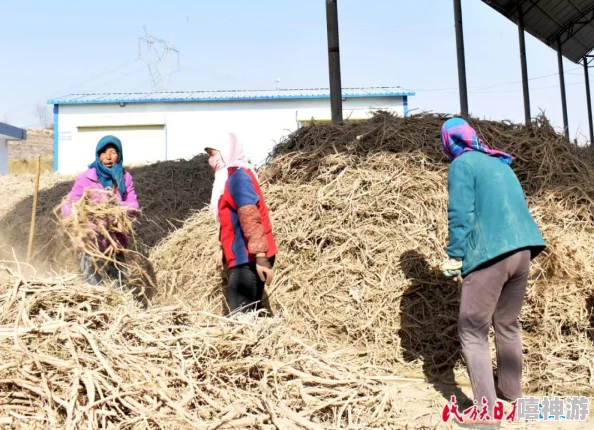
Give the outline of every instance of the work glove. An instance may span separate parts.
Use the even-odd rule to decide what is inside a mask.
[[[259,254],[256,258],[256,267],[257,273],[261,281],[265,283],[267,286],[271,285],[275,272],[273,268],[265,254]]]
[[[452,259],[448,259],[440,264],[440,269],[446,277],[451,278],[456,278],[460,276],[463,263],[464,262]]]

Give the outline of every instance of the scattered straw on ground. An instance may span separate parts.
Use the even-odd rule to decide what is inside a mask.
[[[80,285],[66,280],[28,281],[16,277],[0,284],[0,421],[24,426],[39,423],[40,428],[155,428],[168,429],[191,428],[205,429],[252,428],[274,429],[373,428],[398,428],[412,420],[404,410],[406,402],[394,384],[414,381],[367,371],[353,363],[347,353],[323,354],[308,346],[289,330],[281,318],[260,318],[254,315],[242,315],[229,319],[176,306],[140,311],[131,300],[108,288]]]

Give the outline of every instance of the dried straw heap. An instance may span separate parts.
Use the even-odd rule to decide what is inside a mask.
[[[430,380],[449,380],[463,372],[456,328],[459,287],[443,277],[437,268],[447,241],[447,161],[440,151],[440,129],[446,117],[422,115],[404,119],[381,114],[365,122],[341,126],[315,125],[304,128],[276,148],[261,177],[279,248],[277,279],[268,293],[273,313],[282,315],[288,325],[322,350],[331,350],[352,344],[359,352],[361,360],[392,369],[396,373],[425,377]],[[594,174],[590,152],[568,144],[541,116],[530,129],[515,124],[475,120],[471,123],[488,144],[516,155],[513,167],[524,187],[530,207],[548,243],[548,250],[535,261],[521,320],[525,348],[525,384],[527,390],[561,394],[592,393],[594,358],[592,340],[594,268],[591,263],[594,249]],[[216,226],[207,210],[202,211],[153,251],[151,256],[157,275],[161,302],[182,301],[217,313],[222,309],[221,280],[213,261],[217,244]]]
[[[307,346],[287,328],[282,319],[267,319],[249,315],[230,319],[177,306],[163,307],[141,312],[130,298],[105,287],[92,287],[64,280],[27,281],[14,276],[12,284],[0,283],[0,424],[20,428],[103,429],[107,428],[216,429],[260,428],[264,429],[383,428],[401,427],[410,419],[402,410],[405,400],[388,382],[399,379],[364,372],[346,353],[324,355]]]

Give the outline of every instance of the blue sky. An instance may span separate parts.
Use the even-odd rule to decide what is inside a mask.
[[[143,25],[154,35],[174,42],[175,47],[181,51],[181,70],[171,76],[170,90],[271,89],[278,77],[282,88],[328,87],[328,76],[325,4],[323,0],[280,1],[262,0],[257,3],[237,0],[197,1],[167,1],[139,0],[88,2],[63,0],[45,1],[3,1],[3,24],[0,28],[2,48],[0,119],[18,126],[39,126],[36,105],[52,97],[78,92],[150,91],[150,79],[146,63],[138,59],[138,38],[144,34]],[[459,111],[453,8],[451,0],[338,0],[343,86],[400,86],[416,91],[417,95],[409,100],[411,109],[451,113]],[[475,116],[523,122],[523,112],[517,27],[479,0],[462,0],[470,110]],[[543,109],[556,126],[562,126],[561,107],[556,52],[527,34],[527,51],[533,116]],[[565,60],[570,132],[572,137],[588,134],[583,67]]]

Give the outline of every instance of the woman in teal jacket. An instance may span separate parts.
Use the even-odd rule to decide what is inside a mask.
[[[449,258],[440,266],[447,277],[461,275],[464,279],[462,287],[458,326],[463,353],[471,381],[474,397],[481,409],[483,398],[487,400],[491,418],[497,398],[488,341],[488,331],[493,321],[497,354],[498,388],[503,398],[514,400],[522,396],[521,384],[522,368],[522,345],[518,319],[524,299],[531,260],[545,249],[545,242],[527,206],[522,188],[510,165],[513,159],[510,155],[490,148],[477,136],[475,130],[462,118],[451,118],[442,126],[441,137],[444,151],[451,161],[448,176],[449,205],[448,210],[449,242],[446,251]]]

